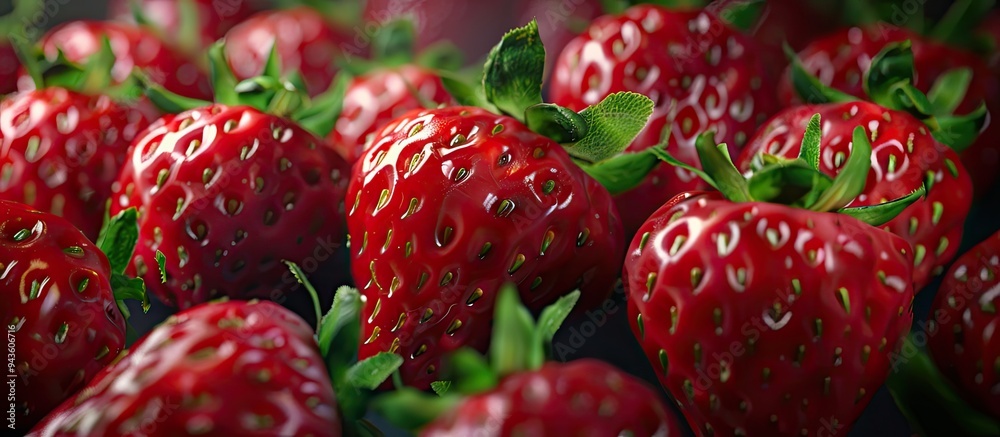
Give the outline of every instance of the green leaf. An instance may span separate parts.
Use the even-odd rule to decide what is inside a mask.
[[[812,116],[808,123],[801,145],[798,157],[808,164],[813,169],[819,169],[821,139],[822,135],[821,124],[821,115],[818,113]]]
[[[471,84],[460,74],[451,72],[439,71],[437,73],[444,87],[458,104],[464,106],[472,106],[481,107],[493,112],[499,112],[499,110],[491,103],[486,98],[485,91],[482,86],[476,86]]]
[[[525,109],[532,105],[543,103],[541,92],[545,59],[545,50],[538,32],[537,22],[533,20],[525,26],[514,29],[505,34],[499,44],[492,49],[485,63],[483,81],[486,98],[502,112],[523,122]]]
[[[415,50],[415,31],[412,19],[404,18],[391,21],[382,25],[374,37],[372,43],[372,59],[384,64],[394,65],[411,61]]]
[[[714,188],[718,189],[718,185],[711,175],[696,167],[679,160],[664,150],[659,148],[651,148],[649,151],[659,159],[670,165],[684,169],[694,174]]]
[[[317,339],[321,354],[324,358],[333,381],[342,381],[348,368],[356,362],[360,340],[361,329],[360,315],[363,307],[363,303],[359,292],[354,288],[343,286],[336,291],[333,304],[330,310],[322,319],[317,335]]]
[[[238,81],[231,69],[225,55],[225,47],[224,40],[220,40],[211,46],[208,52],[210,70],[213,89],[215,96],[215,101],[224,105],[235,106],[240,104],[240,100],[236,88]]]
[[[201,54],[203,49],[200,36],[202,19],[197,2],[194,0],[177,0],[178,14],[178,26],[174,34],[168,37],[163,41],[176,41],[177,47],[185,53],[190,54]],[[166,36],[162,30],[159,31],[161,37]],[[217,4],[213,2],[213,7]]]
[[[446,412],[455,408],[462,399],[458,396],[449,395],[443,396],[433,395],[407,387],[377,397],[372,403],[373,410],[397,427],[414,432],[424,427]]]
[[[715,132],[711,131],[700,134],[694,143],[700,159],[702,168],[716,184],[716,188],[728,199],[734,202],[746,202],[754,200],[748,190],[748,184],[746,179],[733,164],[725,144],[716,145],[714,140]]]
[[[784,46],[785,53],[790,62],[790,77],[793,87],[801,100],[807,104],[815,104],[856,101],[857,99],[850,95],[834,89],[824,84],[816,77],[807,71],[799,58],[792,48],[786,43]]]
[[[949,70],[940,76],[936,81],[926,96],[935,110],[933,114],[942,115],[950,115],[955,111],[964,99],[973,75],[972,69],[964,67]]]
[[[542,103],[528,107],[525,112],[526,125],[533,131],[547,137],[560,144],[573,143],[581,140],[588,132],[588,123],[581,115],[567,108],[554,104]]]
[[[961,46],[968,42],[967,39],[971,33],[970,29],[976,28],[980,21],[988,14],[995,4],[995,0],[956,0],[942,18],[930,31],[927,35],[933,40],[951,43],[956,46]]]
[[[802,207],[807,207],[816,202],[823,192],[829,189],[832,184],[831,178],[811,167],[803,161],[793,160],[767,165],[752,174],[748,181],[748,191],[752,199],[756,201],[777,203]]]
[[[9,39],[10,44],[22,66],[32,79],[37,89],[45,88],[46,84],[44,79],[43,70],[38,60],[41,55],[41,51],[26,40],[19,37]]]
[[[444,396],[448,392],[452,385],[451,381],[435,381],[431,383],[431,389],[439,396]]]
[[[648,148],[636,153],[625,153],[597,163],[577,162],[578,166],[607,189],[611,194],[615,195],[626,192],[640,185],[659,163],[663,159],[660,153],[670,155],[659,146]],[[670,159],[674,159],[671,155]]]
[[[274,42],[270,50],[261,76],[276,79],[280,79],[282,76],[282,70],[281,59],[278,50],[278,44]]]
[[[588,127],[586,134],[580,141],[566,147],[567,152],[573,157],[590,162],[599,162],[622,153],[642,130],[646,125],[652,113],[653,101],[644,95],[630,92],[620,92],[609,95],[597,104],[584,109],[580,114]]]
[[[110,88],[112,83],[111,72],[115,63],[115,58],[109,38],[103,35],[100,42],[100,49],[88,58],[83,70],[82,81],[76,89],[89,94],[98,94],[102,91]]]
[[[386,352],[381,352],[355,364],[348,369],[346,373],[346,381],[354,387],[370,390],[375,390],[393,374],[403,364],[403,358],[399,355]]]
[[[732,27],[747,33],[752,33],[766,15],[765,15],[767,3],[765,0],[732,0],[721,2],[723,6],[722,10],[718,11],[716,15],[722,20],[727,23]]]
[[[318,293],[311,283],[308,279],[307,276],[296,263],[284,259],[283,262],[289,269],[292,274],[299,284],[303,285],[309,294],[312,300],[315,316],[317,321],[316,332],[320,331],[319,323],[322,321],[322,317]]]
[[[900,352],[891,356],[890,362],[893,367],[886,384],[897,405],[920,435],[933,436],[993,436],[1000,435],[1000,421],[976,410],[974,406],[967,403],[963,397],[937,368],[929,356],[916,346],[914,339],[917,334],[911,334],[904,342]]]
[[[530,312],[521,303],[516,286],[510,283],[505,283],[501,288],[496,299],[494,323],[490,351],[490,356],[493,370],[502,376],[520,371],[529,370],[529,359],[535,325]]]
[[[453,392],[464,394],[471,394],[484,392],[493,389],[498,384],[499,379],[497,374],[484,357],[474,350],[464,346],[452,353],[448,359],[448,372],[449,380],[453,382],[454,386]]]
[[[144,93],[155,106],[165,113],[171,113],[175,114],[189,110],[208,106],[212,104],[211,102],[182,96],[171,92],[160,85],[154,82],[144,73],[138,70],[133,70],[132,75],[144,89]]]
[[[118,273],[112,273],[110,280],[113,295],[119,310],[127,321],[131,315],[125,303],[126,300],[137,300],[141,302],[141,306],[144,313],[149,311],[150,303],[143,280],[138,278],[131,278]]]
[[[872,146],[868,138],[867,132],[863,126],[857,126],[853,132],[852,149],[843,168],[834,179],[832,184],[809,209],[815,211],[830,211],[842,208],[863,192],[871,166],[871,158]]]
[[[539,369],[549,357],[551,350],[551,341],[565,320],[570,314],[580,298],[580,290],[576,290],[566,295],[561,297],[557,301],[543,309],[539,317],[534,331],[533,344],[529,351],[529,369]]]
[[[439,41],[429,45],[420,52],[415,62],[418,65],[434,70],[453,71],[458,71],[464,64],[464,57],[463,53],[459,48],[449,41]]]
[[[292,114],[291,118],[303,127],[321,138],[325,138],[334,128],[342,112],[344,98],[350,85],[353,80],[353,76],[341,70],[334,79],[328,90],[312,99],[310,105],[305,105]]]
[[[131,260],[139,235],[138,214],[136,208],[129,208],[121,212],[110,219],[102,230],[97,240],[97,245],[101,251],[105,253],[109,261],[112,273],[123,274]]]
[[[155,254],[155,259],[160,275],[161,283],[167,283],[166,261],[166,257],[161,251],[157,250]]]
[[[869,206],[842,208],[838,212],[844,214],[849,215],[870,225],[877,227],[889,222],[922,197],[926,195],[926,190],[923,185],[920,188],[905,196],[891,201]]]
[[[944,116],[924,121],[932,126],[932,135],[940,142],[948,146],[960,154],[976,141],[986,126],[989,114],[985,103],[981,103],[976,109],[968,114],[960,116]]]

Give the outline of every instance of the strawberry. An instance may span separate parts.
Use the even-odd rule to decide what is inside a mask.
[[[959,96],[953,109],[963,112],[973,111],[984,99],[991,110],[1000,109],[1000,85],[991,74],[988,67],[976,54],[936,42],[909,31],[884,24],[875,26],[847,28],[815,41],[804,48],[798,55],[806,71],[817,76],[824,85],[855,97],[864,98],[863,79],[874,57],[888,45],[909,40],[913,53],[913,83],[920,91],[929,93],[934,87],[943,90],[953,85],[940,80],[958,69],[967,69],[972,77],[966,79],[969,89]],[[991,123],[977,141],[962,153],[962,160],[971,175],[977,196],[985,194],[996,179],[996,170],[1000,164],[1000,124]],[[794,90],[790,68],[779,83],[779,98],[786,106],[801,102]]]
[[[1000,301],[1000,232],[977,245],[970,251],[959,257],[949,270],[935,299],[931,315],[938,331],[929,336],[929,349],[934,360],[943,374],[957,386],[968,402],[996,418],[1000,419],[1000,394],[994,389],[1000,382],[1000,336],[992,335],[992,329],[1000,320],[995,309]]]
[[[551,0],[518,0],[517,5],[517,15],[522,22],[537,18],[539,25],[539,33],[547,51],[551,53],[561,53],[573,38],[585,31],[590,22],[603,14],[601,1],[595,0],[579,0],[575,1]],[[556,58],[549,58],[546,67],[547,75],[553,69]]]
[[[8,94],[15,91],[20,64],[13,46],[4,41],[0,41],[0,95]]]
[[[866,187],[862,193],[850,206],[866,206],[899,197],[925,184],[928,195],[926,201],[916,203],[885,225],[886,229],[906,239],[914,248],[915,267],[913,280],[918,291],[943,269],[957,253],[963,231],[963,224],[971,206],[972,188],[969,176],[957,154],[941,142],[951,140],[948,117],[931,118],[916,111],[906,112],[892,109],[896,105],[888,97],[875,95],[875,101],[887,106],[847,99],[838,102],[789,108],[775,116],[754,137],[737,161],[739,169],[746,170],[766,154],[781,157],[795,157],[803,136],[799,133],[814,113],[820,113],[824,118],[821,170],[831,176],[838,173],[851,152],[845,138],[856,125],[864,126],[872,139],[876,151]],[[887,65],[898,60],[903,65],[908,64],[905,45],[891,45],[878,55],[870,72],[878,71],[879,65]],[[867,89],[877,91],[880,86],[870,73],[861,79],[868,81]],[[928,121],[928,126],[916,115]]]
[[[164,37],[165,41],[171,41],[191,58],[199,58],[209,46],[225,35],[225,32],[254,13],[254,8],[251,1],[244,0],[111,0],[108,6],[109,16],[114,19],[127,22],[138,21],[151,26]],[[139,7],[133,11],[133,3]]]
[[[226,32],[226,57],[237,78],[242,80],[263,74],[272,46],[276,48],[284,73],[295,71],[300,72],[305,81],[310,95],[314,96],[329,88],[337,71],[336,63],[346,48],[354,48],[355,44],[346,32],[326,22],[320,13],[308,7],[298,7],[290,9],[259,12]],[[366,47],[358,53],[351,53],[362,57],[367,51]]]
[[[772,95],[762,67],[753,55],[755,49],[752,41],[721,22],[708,10],[676,11],[657,6],[640,5],[630,8],[622,15],[601,17],[594,21],[585,33],[569,43],[557,61],[550,90],[553,102],[576,110],[595,103],[609,93],[628,90],[648,95],[656,102],[654,114],[646,128],[629,148],[628,153],[639,152],[659,144],[669,136],[667,150],[685,162],[695,163],[693,141],[699,132],[709,129],[719,132],[717,140],[729,144],[733,156],[741,149],[755,129],[772,111]],[[627,235],[631,235],[657,207],[677,193],[706,186],[688,171],[660,164],[641,185],[616,197],[616,203],[622,215]]]
[[[346,339],[334,325],[347,316],[333,312],[334,317],[327,317],[317,343],[311,327],[293,313],[271,302],[222,301],[197,306],[171,317],[133,345],[127,355],[103,370],[84,390],[64,403],[33,430],[31,436],[119,435],[171,436],[186,435],[293,435],[338,436],[349,433],[358,417],[347,409],[363,400],[363,386],[380,383],[398,365],[399,357],[387,356],[346,367],[354,361],[347,358],[350,342],[333,342]],[[352,323],[356,326],[360,299],[354,290],[344,289],[339,292],[350,296]],[[368,378],[353,379],[346,374],[351,371]]]
[[[151,286],[151,292],[168,305],[183,309],[222,296],[243,299],[258,297],[283,300],[293,282],[281,264],[284,259],[301,264],[324,289],[332,289],[339,277],[334,257],[344,238],[343,201],[350,167],[316,134],[299,124],[294,102],[304,101],[293,84],[267,75],[238,85],[222,58],[223,46],[213,47],[211,56],[218,74],[218,103],[181,101],[176,110],[190,104],[183,113],[166,115],[152,124],[134,143],[128,160],[113,187],[112,212],[134,207],[140,211],[140,239],[129,271],[146,278],[156,274],[148,267],[156,250],[169,254],[166,284]],[[152,88],[154,101],[170,100],[160,88]],[[246,88],[250,84],[266,83],[275,88]]]
[[[112,362],[124,348],[127,312],[120,309],[122,298],[142,297],[142,283],[129,282],[121,275],[122,263],[131,253],[130,241],[134,241],[135,211],[119,217],[111,223],[99,248],[67,220],[18,203],[0,200],[0,292],[0,316],[7,326],[8,338],[13,337],[16,345],[9,360],[11,379],[17,399],[10,399],[18,430],[23,433],[64,400],[80,389],[104,367]],[[102,249],[112,256],[111,262]]]
[[[114,83],[126,83],[135,68],[142,70],[155,81],[174,93],[194,98],[208,98],[211,94],[207,77],[197,66],[158,38],[152,30],[126,23],[87,21],[73,21],[61,25],[47,32],[39,42],[45,57],[51,62],[57,61],[61,53],[68,61],[78,64],[86,64],[91,57],[101,51],[104,38],[110,40],[115,59],[111,75]],[[22,89],[31,87],[31,83],[25,84],[18,82]]]
[[[573,292],[543,310],[537,322],[533,322],[527,308],[521,306],[516,287],[508,282],[501,290],[497,299],[494,332],[497,339],[490,351],[490,361],[468,350],[462,350],[449,357],[449,381],[434,384],[439,397],[406,388],[377,399],[373,406],[391,421],[405,428],[419,429],[419,436],[590,435],[680,436],[682,432],[680,422],[655,391],[644,382],[601,361],[585,359],[567,363],[544,362],[546,348],[564,318],[570,313],[581,293]]]
[[[32,1],[18,1],[5,8],[3,15],[0,15],[0,96],[14,92],[17,88],[17,80],[21,64],[14,46],[19,43],[23,45],[34,39],[32,34],[35,29],[29,25],[44,5],[40,2]]]
[[[711,131],[700,137],[696,145],[707,180],[721,192],[687,192],[666,203],[643,225],[629,247],[623,273],[632,329],[663,385],[679,403],[690,425],[701,435],[781,435],[846,432],[888,375],[889,356],[909,329],[912,318],[912,253],[905,240],[862,222],[881,223],[919,195],[919,191],[893,202],[865,208],[842,208],[863,189],[871,151],[865,130],[859,126],[852,134],[853,153],[835,180],[820,172],[820,116],[811,119],[799,157],[761,167],[746,180],[728,159],[724,145],[714,146]],[[670,162],[686,166],[673,157]]]
[[[607,297],[619,271],[613,260],[621,258],[624,242],[617,212],[606,189],[574,163],[571,155],[596,174],[613,165],[604,161],[628,145],[647,120],[653,105],[649,99],[632,93],[618,93],[579,113],[542,102],[540,92],[545,55],[534,22],[508,33],[486,61],[482,94],[466,88],[456,100],[479,102],[497,112],[470,105],[411,111],[386,125],[372,137],[369,147],[355,164],[348,192],[348,221],[353,279],[367,298],[361,357],[381,351],[398,352],[407,359],[401,369],[403,383],[426,389],[436,378],[443,354],[462,346],[486,348],[497,288],[505,281],[515,282],[529,308],[537,310],[576,287],[583,291],[581,308],[591,308]],[[631,172],[629,176],[643,177],[643,172]],[[554,139],[567,143],[565,150]]]
[[[105,45],[105,49],[81,70],[79,66],[60,64],[47,71],[58,74],[44,75],[32,57],[26,56],[27,69],[32,71],[34,89],[13,94],[0,101],[0,199],[21,202],[43,211],[64,217],[84,232],[89,239],[96,239],[111,191],[110,186],[124,162],[127,149],[138,133],[149,124],[149,108],[142,107],[132,99],[120,98],[126,87],[110,88],[107,74],[113,62],[110,46]],[[80,71],[85,71],[80,80],[68,82],[64,79]]]

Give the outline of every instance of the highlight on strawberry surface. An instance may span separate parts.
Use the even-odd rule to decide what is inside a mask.
[[[320,0],[14,0],[0,5],[0,313],[7,329],[4,435],[59,436],[608,436],[1000,436],[1000,180],[1000,34],[995,0]]]

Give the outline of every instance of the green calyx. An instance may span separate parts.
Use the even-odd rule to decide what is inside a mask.
[[[453,44],[446,41],[435,42],[418,53],[415,41],[416,37],[413,20],[407,17],[393,20],[380,26],[371,41],[372,52],[370,61],[354,58],[343,58],[338,61],[339,68],[355,76],[364,74],[377,69],[390,69],[408,64],[417,65],[433,71],[455,71],[461,68],[464,62],[462,52]]]
[[[413,431],[418,430],[460,403],[463,397],[492,390],[505,377],[512,374],[538,369],[545,363],[551,352],[552,339],[579,299],[580,291],[575,291],[564,296],[542,311],[537,320],[533,319],[529,310],[522,305],[516,286],[508,282],[501,289],[496,299],[493,332],[488,359],[470,349],[461,349],[450,355],[444,370],[448,380],[432,383],[433,394],[406,387],[398,387],[396,391],[377,398],[373,404],[374,409],[397,426]]]
[[[133,80],[127,80],[119,84],[112,83],[112,71],[116,60],[109,40],[105,35],[100,42],[100,49],[88,58],[85,64],[80,64],[69,61],[60,49],[55,59],[47,59],[40,47],[33,46],[15,38],[11,43],[23,67],[38,89],[49,87],[59,87],[89,95],[107,95],[120,101],[129,102],[136,100],[142,95],[142,88]]]
[[[283,76],[276,45],[272,47],[262,75],[239,81],[231,69],[225,57],[224,41],[220,41],[209,49],[209,59],[215,102],[229,106],[249,106],[263,112],[290,119],[320,137],[326,137],[332,129],[343,107],[343,98],[351,77],[346,74],[338,75],[330,89],[314,98],[308,96],[303,78],[297,71]],[[146,96],[161,110],[168,113],[175,113],[211,105],[212,102],[180,96],[169,91],[153,81],[143,73],[137,70],[132,74],[143,86]]]
[[[954,111],[964,98],[971,78],[971,71],[964,68],[952,70],[943,74],[926,95],[914,85],[914,64],[910,41],[887,44],[880,53],[873,58],[870,67],[863,77],[863,87],[870,100],[883,107],[912,114],[927,125],[935,139],[960,153],[974,142],[985,126],[988,116],[986,105],[982,102],[974,111],[964,115],[953,115]],[[819,79],[807,72],[793,51],[786,45],[785,50],[791,61],[791,79],[794,87],[802,99],[809,104],[858,101],[855,97],[833,89],[821,83]]]
[[[359,436],[380,435],[364,418],[369,403],[376,389],[397,371],[403,360],[401,356],[387,352],[383,352],[363,360],[358,361],[358,350],[360,345],[361,323],[361,315],[364,303],[360,294],[355,288],[343,286],[336,291],[332,307],[323,317],[317,319],[316,339],[333,386],[344,423],[344,433],[348,436]],[[318,317],[320,312],[320,305],[317,292],[297,265],[288,261],[284,261],[298,282],[304,286],[311,296]]]
[[[821,117],[817,114],[810,119],[805,132],[798,157],[789,159],[761,153],[754,158],[752,172],[747,176],[741,173],[732,162],[725,144],[715,145],[713,132],[702,133],[697,139],[695,145],[701,164],[701,169],[681,162],[661,149],[656,149],[655,154],[668,163],[686,169],[699,176],[733,202],[765,202],[782,204],[813,211],[834,211],[852,216],[875,226],[888,222],[908,206],[925,194],[923,187],[904,197],[877,205],[862,207],[845,207],[864,191],[871,164],[872,146],[863,127],[859,126],[853,131],[852,151],[842,169],[835,178],[831,178],[819,170],[819,163],[821,139]]]
[[[897,405],[918,434],[924,436],[943,436],[960,435],[977,436],[1000,435],[1000,421],[981,412],[967,403],[956,389],[936,367],[929,355],[915,344],[915,336],[906,337],[899,352],[890,357],[891,371],[886,384]]]
[[[31,34],[35,26],[36,15],[43,10],[44,3],[37,0],[12,0],[11,5],[10,12],[0,16],[0,43],[8,42],[14,44],[28,45],[32,39],[36,36]]]
[[[131,261],[139,236],[138,213],[135,208],[129,208],[112,217],[105,213],[105,220],[96,243],[99,249],[107,256],[111,270],[110,283],[118,308],[127,321],[131,315],[125,303],[127,299],[141,300],[143,312],[148,311],[150,304],[144,281],[140,278],[133,278],[125,275],[126,268]],[[160,273],[161,282],[166,283],[165,256],[157,250],[155,257]]]
[[[626,191],[639,184],[658,162],[656,157],[649,153],[622,154],[646,125],[652,113],[654,104],[648,97],[632,92],[613,93],[600,102],[579,112],[543,101],[542,95],[545,49],[539,36],[537,23],[533,20],[525,26],[509,31],[491,51],[483,67],[481,86],[472,86],[456,75],[442,75],[442,82],[459,104],[481,107],[510,116],[526,124],[528,128],[561,144],[580,167],[614,193]]]

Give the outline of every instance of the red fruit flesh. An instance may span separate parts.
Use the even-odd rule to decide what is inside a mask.
[[[347,48],[356,48],[356,44],[350,40],[349,35],[327,23],[319,13],[307,7],[298,7],[294,9],[266,11],[254,15],[233,28],[226,35],[225,55],[234,73],[241,80],[258,76],[262,74],[275,42],[283,73],[300,72],[305,81],[310,95],[315,96],[328,89],[337,71],[336,59],[345,55]],[[363,57],[369,52],[367,45],[349,55]]]
[[[54,28],[44,35],[40,42],[45,58],[54,62],[61,51],[68,61],[79,64],[85,64],[91,56],[99,51],[104,37],[109,39],[115,59],[111,74],[113,81],[118,84],[127,80],[135,68],[139,68],[153,80],[172,92],[189,97],[210,100],[212,95],[207,76],[191,61],[162,41],[151,31],[136,25],[124,23],[89,21],[73,21]],[[26,74],[22,76],[18,83],[21,90],[34,88]]]
[[[294,314],[273,303],[229,301],[200,306],[173,316],[133,345],[128,355],[103,370],[86,389],[64,403],[33,430],[31,436],[124,435],[170,436],[189,435],[294,435],[341,436],[341,425],[332,387],[310,327]]]
[[[534,436],[559,435],[614,436],[624,435],[643,436],[682,436],[681,425],[656,392],[643,382],[603,362],[589,358],[568,363],[548,363],[539,370],[514,374],[505,378],[497,388],[487,393],[472,396],[421,431],[421,437],[489,435],[529,435]]]
[[[964,221],[970,210],[972,199],[971,181],[956,153],[935,140],[923,124],[908,113],[889,110],[866,102],[794,107],[781,112],[768,122],[750,142],[735,164],[742,170],[749,170],[755,156],[765,153],[787,158],[797,158],[806,126],[813,115],[819,113],[822,119],[822,132],[820,170],[831,177],[838,174],[851,152],[850,135],[857,126],[865,127],[873,146],[872,165],[864,191],[847,206],[866,206],[903,197],[918,189],[932,176],[925,199],[916,202],[883,227],[908,241],[914,248],[915,267],[913,281],[917,291],[929,283],[956,254],[961,240]]]
[[[968,113],[985,101],[992,112],[1000,108],[1000,84],[990,72],[985,63],[972,53],[931,41],[910,31],[882,24],[876,27],[866,28],[848,28],[813,42],[797,55],[807,70],[817,76],[822,83],[859,98],[867,98],[862,85],[863,73],[867,71],[873,58],[889,43],[910,41],[914,59],[915,75],[914,86],[927,93],[942,74],[956,68],[970,68],[973,74],[972,80],[964,97],[956,112],[960,114]],[[977,196],[984,195],[996,180],[1000,166],[1000,123],[991,123],[975,143],[962,153],[962,161],[971,175]],[[792,87],[788,71],[779,83],[779,98],[786,106],[801,102]]]
[[[17,431],[25,432],[54,408],[81,388],[123,350],[125,341],[125,322],[116,305],[109,280],[111,272],[106,256],[69,222],[58,217],[34,210],[22,204],[0,200],[0,318],[12,333],[16,347],[14,364],[18,377],[14,380],[17,397],[15,407]]]
[[[959,389],[970,403],[995,417],[1000,417],[1000,392],[996,389],[1000,383],[1000,335],[995,335],[995,330],[1000,321],[996,309],[1000,302],[1000,233],[996,233],[960,257],[949,270],[943,281],[933,307],[931,318],[938,328],[930,333],[928,346],[934,360],[939,368]]]
[[[197,11],[196,31],[200,49],[205,50],[220,38],[224,36],[226,31],[247,18],[255,11],[250,0],[192,0]],[[172,41],[177,42],[185,36],[179,34],[183,30],[181,1],[176,0],[139,0],[139,6],[145,18],[149,21]],[[131,3],[135,0],[111,0],[108,5],[109,16],[115,19],[134,23],[134,17],[131,8]]]
[[[20,67],[20,62],[12,46],[7,41],[0,41],[0,95],[11,93],[16,90],[17,79]]]
[[[104,96],[92,97],[59,88],[20,92],[0,101],[0,199],[15,201],[64,217],[84,232],[89,239],[95,240],[101,227],[107,201],[111,193],[110,185],[116,179],[131,142],[148,123],[145,117],[133,108],[121,105]]]
[[[319,286],[334,288],[338,270],[331,258],[343,241],[344,231],[342,207],[349,167],[321,140],[290,121],[246,107],[212,106],[160,118],[138,140],[114,188],[112,214],[133,206],[140,211],[140,238],[130,270],[145,278],[150,291],[172,307],[185,308],[219,297],[285,299],[285,292],[297,286],[282,260],[299,263]],[[161,284],[155,262],[156,251],[166,254],[167,283]]]
[[[578,287],[583,293],[577,308],[586,309],[600,304],[609,293],[619,271],[615,263],[624,248],[618,216],[606,190],[574,165],[563,148],[513,119],[472,107],[453,107],[435,110],[413,111],[385,126],[358,163],[348,192],[348,219],[353,277],[366,299],[360,356],[364,358],[385,350],[395,352],[407,359],[400,371],[405,383],[424,388],[437,379],[442,355],[465,345],[483,350],[488,344],[496,292],[505,281],[518,284],[521,298],[531,310],[538,310]]]
[[[632,329],[663,384],[678,401],[688,421],[699,435],[811,435],[826,425],[845,434],[889,373],[889,356],[911,327],[913,291],[909,281],[912,262],[909,247],[904,240],[841,214],[810,212],[781,205],[761,203],[731,203],[716,193],[686,193],[663,206],[643,226],[628,250],[624,276]]]
[[[731,155],[735,156],[755,129],[773,110],[773,90],[769,89],[764,70],[753,55],[754,43],[748,38],[729,28],[707,11],[674,11],[654,6],[634,6],[620,16],[606,16],[596,19],[586,33],[571,41],[559,58],[554,71],[551,92],[553,102],[577,110],[596,103],[609,94],[621,91],[634,91],[648,96],[657,103],[650,121],[626,152],[637,152],[659,144],[667,133],[671,136],[666,150],[682,161],[699,166],[693,143],[699,133],[715,129],[717,142],[729,144]],[[623,217],[626,235],[631,235],[652,212],[678,192],[707,188],[706,184],[689,171],[661,163],[639,187],[616,197],[616,203]]]
[[[362,156],[367,139],[383,126],[410,110],[424,108],[425,104],[436,106],[440,104],[450,105],[455,103],[442,84],[440,78],[434,72],[415,65],[406,65],[398,68],[376,70],[354,79],[348,89],[344,98],[342,112],[333,130],[328,137],[333,146],[347,162],[352,164]]]

